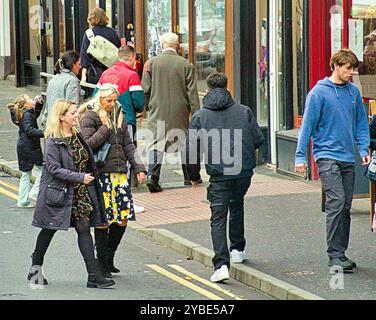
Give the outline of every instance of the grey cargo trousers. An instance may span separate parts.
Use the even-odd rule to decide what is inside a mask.
[[[351,209],[353,197],[354,183],[355,174],[354,163],[347,163],[329,159],[319,159],[317,164],[322,185],[326,196],[325,210],[327,215],[326,222],[326,226],[328,253],[330,259],[344,257],[349,244],[351,220]]]

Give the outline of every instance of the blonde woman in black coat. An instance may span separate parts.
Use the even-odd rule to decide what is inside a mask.
[[[100,196],[99,187],[95,178],[97,172],[91,150],[84,140],[75,128],[78,118],[77,107],[74,102],[66,100],[58,100],[54,107],[45,132],[46,139],[45,152],[45,164],[43,170],[40,187],[40,191],[37,201],[32,226],[42,229],[38,237],[32,259],[32,265],[27,278],[32,284],[47,285],[47,280],[43,277],[42,267],[47,249],[56,231],[61,230],[67,231],[71,226],[77,230],[79,248],[85,262],[88,274],[87,288],[104,288],[115,285],[114,281],[105,279],[95,258],[93,240],[90,231],[90,227],[106,225],[103,203]]]

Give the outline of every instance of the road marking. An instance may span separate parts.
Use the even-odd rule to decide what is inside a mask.
[[[235,295],[230,292],[225,290],[218,285],[213,283],[194,274],[179,266],[175,265],[169,265],[171,268],[185,275],[214,289],[236,300],[244,300]]]
[[[10,189],[18,192],[18,187],[14,185],[0,180],[0,185],[2,185]]]
[[[8,191],[9,190],[4,189],[0,187],[0,193],[1,193],[13,199],[18,200],[18,195]]]
[[[194,291],[195,291],[211,300],[225,300],[218,296],[204,289],[203,289],[196,285],[187,281],[182,279],[174,274],[156,265],[147,265],[147,267],[163,275],[163,276],[167,277],[176,282],[184,286],[189,288]]]

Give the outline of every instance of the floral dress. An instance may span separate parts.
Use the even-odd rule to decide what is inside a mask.
[[[127,175],[122,173],[105,173],[99,175],[99,181],[103,194],[105,208],[105,211],[109,225],[116,223],[121,226],[125,226],[129,220],[131,221],[135,221],[135,214],[133,204],[133,199],[127,177]]]
[[[71,221],[72,222],[79,221],[83,221],[90,222],[90,215],[93,210],[92,202],[89,193],[87,186],[82,183],[80,184],[74,184],[74,190]],[[77,172],[82,173],[86,173],[86,171],[89,159],[89,155],[86,149],[82,145],[76,133],[71,136],[65,139],[73,155],[74,164],[75,164]]]

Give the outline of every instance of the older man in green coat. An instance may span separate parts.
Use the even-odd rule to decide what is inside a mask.
[[[147,184],[149,191],[153,193],[162,191],[159,181],[164,152],[173,152],[182,151],[190,119],[190,115],[199,110],[200,106],[199,98],[197,88],[197,80],[195,72],[195,67],[177,53],[179,46],[179,39],[177,35],[173,33],[168,33],[161,36],[162,53],[156,57],[149,60],[145,65],[142,82],[142,85],[145,92],[145,109],[148,113],[148,128],[153,134],[153,139],[148,142],[149,159],[148,176]],[[185,183],[186,185],[191,184],[182,158],[182,165]]]

